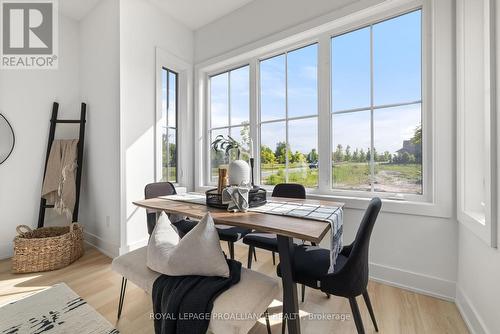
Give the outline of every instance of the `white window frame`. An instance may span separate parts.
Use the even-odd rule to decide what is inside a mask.
[[[165,68],[177,73],[178,88],[177,95],[177,115],[176,119],[177,133],[176,143],[177,153],[177,181],[174,185],[180,187],[187,187],[190,185],[189,178],[191,159],[189,152],[192,141],[190,138],[191,135],[190,126],[191,113],[192,65],[172,54],[158,47],[157,46],[155,63],[156,69],[156,99],[155,122],[154,132],[155,144],[155,181],[158,182],[162,180],[162,128],[164,125],[162,122],[162,71]]]
[[[254,154],[256,163],[255,164],[255,179],[261,187],[272,191],[274,186],[268,185],[262,185],[260,165],[261,129],[263,124],[269,124],[283,122],[285,123],[285,139],[287,153],[289,149],[289,121],[317,118],[318,126],[318,141],[318,145],[317,149],[319,154],[319,102],[319,74],[318,79],[317,110],[316,114],[310,114],[299,116],[289,117],[288,109],[288,53],[290,53],[312,45],[317,45],[318,49],[318,57],[317,61],[319,73],[319,63],[320,59],[319,54],[319,40],[315,39],[310,41],[304,41],[292,48],[288,48],[259,57],[255,59],[256,63],[256,76],[258,79],[255,83],[257,87],[255,99],[257,103],[258,108],[255,116],[256,120],[256,130],[255,136],[251,135],[254,142],[257,143],[257,150]],[[285,87],[286,91],[285,98],[285,117],[281,118],[263,121],[261,119],[260,90],[260,63],[274,57],[285,55]],[[286,155],[286,171],[288,168],[288,152]],[[285,172],[286,182],[288,182],[288,170]],[[319,187],[313,187],[306,190],[310,191]],[[318,172],[318,186],[320,177]]]
[[[448,111],[452,106],[452,92],[438,86],[451,79],[452,73],[446,68],[436,75],[433,71],[436,60],[433,53],[436,42],[432,38],[436,33],[435,11],[442,16],[448,15],[451,9],[451,2],[443,1],[441,6],[430,0],[400,0],[363,10],[299,34],[286,38],[282,38],[268,45],[243,47],[240,52],[232,52],[228,55],[223,55],[196,66],[196,80],[199,84],[196,116],[199,135],[204,133],[203,124],[200,120],[206,120],[207,105],[209,105],[208,76],[213,73],[220,72],[250,63],[251,129],[251,136],[254,142],[255,165],[259,166],[255,174],[256,183],[260,184],[260,168],[259,99],[259,76],[258,65],[260,60],[318,42],[318,139],[319,163],[319,184],[317,189],[308,189],[308,197],[346,201],[348,207],[363,208],[370,197],[376,195],[385,198],[384,210],[395,212],[442,217],[451,217],[452,199],[446,191],[452,187],[452,180],[449,170],[451,163],[445,162],[446,158],[442,153],[451,149],[446,147],[447,139],[443,140],[443,144],[436,145],[434,141],[435,137],[443,137],[451,133],[452,128],[447,126],[452,116],[448,113],[436,116],[431,112],[438,105]],[[332,37],[413,11],[418,9],[422,9],[422,84],[423,172],[424,176],[423,195],[406,194],[402,197],[395,197],[391,194],[331,189],[331,102],[330,54]],[[201,191],[206,189],[208,184],[204,175],[199,170],[196,174],[196,189]],[[436,133],[435,126],[437,116],[441,127],[446,128],[443,134]],[[446,43],[442,43],[442,48],[453,49]],[[201,155],[205,154],[198,145],[197,153]],[[438,168],[435,163],[436,159],[443,163]],[[206,136],[200,136],[199,140],[206,141]],[[440,29],[445,35],[450,31]],[[433,98],[439,94],[443,96],[438,99]]]
[[[457,0],[457,7],[457,217],[459,221],[478,237],[491,247],[498,248],[498,181],[497,159],[499,155],[498,148],[498,133],[499,119],[496,115],[500,91],[497,83],[500,73],[497,62],[497,43],[496,8],[494,0],[485,0],[470,3],[483,6],[483,20],[478,21],[473,17],[468,17],[473,10],[467,10],[468,0]],[[467,169],[465,163],[469,154],[466,143],[467,138],[466,130],[469,125],[465,122],[465,113],[473,113],[477,117],[483,119],[485,125],[482,140],[484,152],[481,171]],[[466,201],[466,194],[469,184],[467,175],[474,172],[481,173],[483,180],[484,213],[469,210]],[[474,34],[474,38],[481,38],[484,45],[484,50],[468,50],[475,53],[478,57],[466,55],[466,51],[469,47],[465,32],[470,28]],[[466,75],[472,71],[481,73],[482,82],[477,82],[476,78],[471,78]],[[466,81],[472,82],[474,87],[478,87],[481,91],[470,92],[465,86]],[[481,22],[482,26],[468,26],[472,22]],[[483,105],[483,110],[476,110],[478,104]],[[483,101],[478,102],[477,97]]]

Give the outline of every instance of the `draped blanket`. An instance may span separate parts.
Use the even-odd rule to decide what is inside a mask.
[[[208,328],[215,299],[224,292],[239,282],[241,273],[241,263],[233,260],[227,260],[231,275],[227,278],[221,277],[193,276],[175,276],[161,275],[154,281],[152,294],[154,317],[154,326],[156,334],[205,334]]]
[[[56,211],[60,214],[64,214],[70,219],[74,209],[76,198],[76,176],[78,144],[78,140],[54,140],[51,147],[42,189],[42,197],[46,199],[48,204],[53,204]]]

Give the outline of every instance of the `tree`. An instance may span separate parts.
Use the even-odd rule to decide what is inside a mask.
[[[389,151],[385,151],[383,157],[383,161],[387,162],[391,162],[391,159],[392,157]]]
[[[316,149],[314,147],[310,152],[307,157],[307,161],[310,163],[317,163],[319,157]]]
[[[285,142],[278,142],[276,145],[275,155],[276,159],[280,164],[284,164],[286,161],[287,151],[288,151],[288,160],[291,161],[292,159],[291,154],[287,149],[287,146]]]
[[[358,148],[356,148],[352,155],[352,156],[351,160],[355,162],[359,162],[359,152]]]
[[[292,156],[291,162],[297,163],[301,164],[306,162],[306,158],[301,152],[297,151]]]
[[[350,145],[347,145],[346,148],[345,152],[344,161],[351,161],[352,157],[351,153],[351,149]]]
[[[419,125],[415,128],[413,137],[411,138],[411,142],[416,145],[421,145],[422,143],[422,129],[421,125]]]
[[[276,161],[275,153],[268,147],[264,145],[262,146],[261,147],[261,162],[267,164],[274,164]]]
[[[366,155],[363,149],[360,150],[359,158],[359,162],[365,162],[366,160]]]
[[[371,152],[369,147],[366,154],[366,161],[371,161]]]
[[[334,159],[334,162],[342,162],[344,157],[343,148],[341,144],[338,144],[336,150],[333,155]]]

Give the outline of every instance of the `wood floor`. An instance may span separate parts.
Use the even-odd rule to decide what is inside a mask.
[[[10,274],[10,260],[0,261],[0,305],[16,300],[59,282],[64,282],[99,312],[103,315],[123,333],[153,333],[153,328],[150,318],[151,306],[150,296],[129,282],[121,320],[116,322],[116,317],[121,277],[110,270],[111,259],[92,248],[87,248],[85,256],[66,268],[52,272],[28,274]],[[408,334],[417,333],[435,334],[449,333],[457,334],[469,333],[456,307],[453,303],[373,282],[369,282],[369,291],[381,333],[403,333]],[[347,300],[343,298],[334,297],[327,299],[324,294],[307,288],[305,302],[300,304],[302,333],[357,333]],[[270,252],[257,251],[258,261],[254,263],[254,269],[276,278],[275,268],[272,264]],[[277,315],[271,319],[273,333],[281,333],[281,325],[278,314],[281,310],[281,302],[277,300],[271,305],[270,313]],[[364,303],[360,297],[359,302],[366,333],[375,333]],[[237,259],[245,265],[247,254],[247,247],[236,245],[235,249]],[[252,330],[252,334],[266,334],[265,323],[262,318]],[[311,320],[310,318],[319,314],[330,318],[336,313],[335,320]]]

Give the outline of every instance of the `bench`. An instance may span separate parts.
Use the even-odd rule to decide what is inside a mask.
[[[277,280],[257,272],[242,267],[240,282],[229,289],[222,294],[215,300],[212,314],[218,315],[212,318],[209,325],[208,332],[218,334],[239,334],[248,333],[257,321],[256,317],[247,317],[244,315],[260,315],[265,314],[267,320],[267,309],[279,292],[279,286]],[[113,260],[111,269],[123,276],[118,313],[118,318],[120,317],[124,300],[127,280],[129,280],[142,289],[151,295],[153,284],[160,273],[151,270],[146,266],[147,252],[147,247],[143,247],[118,257]],[[270,330],[269,322],[266,320],[269,334]]]

